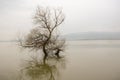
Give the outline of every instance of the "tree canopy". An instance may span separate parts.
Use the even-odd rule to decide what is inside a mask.
[[[38,7],[36,10],[36,12],[33,19],[34,21],[35,26],[25,38],[24,40],[20,41],[22,47],[29,48],[37,50],[41,49],[45,55],[44,59],[45,58],[46,60],[46,56],[47,57],[49,53],[53,53],[54,54],[58,57],[60,57],[59,55],[60,51],[63,51],[65,47],[65,40],[60,38],[60,35],[58,33],[58,29],[57,29],[60,25],[61,24],[64,22],[65,17],[61,9],[56,9],[50,8]]]

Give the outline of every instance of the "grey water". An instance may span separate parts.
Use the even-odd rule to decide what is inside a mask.
[[[67,41],[65,53],[61,53],[65,56],[65,60],[61,61],[53,61],[55,62],[51,64],[51,61],[49,64],[45,65],[39,64],[39,66],[40,67],[27,65],[27,70],[26,67],[27,61],[31,59],[31,56],[35,56],[35,54],[41,54],[39,51],[35,53],[34,51],[31,51],[27,49],[25,50],[21,49],[21,47],[15,42],[1,42],[0,45],[0,80],[50,80],[51,77],[51,80],[120,80],[120,40],[83,40],[79,41]],[[21,71],[22,69],[26,69],[25,72],[27,72],[22,75],[25,77],[22,77]],[[42,78],[44,77],[50,77],[48,78]]]

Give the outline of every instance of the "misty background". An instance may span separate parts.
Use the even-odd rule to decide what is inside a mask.
[[[111,38],[115,38],[112,36],[116,36],[118,40],[119,38],[118,39],[120,32],[120,0],[33,0],[0,0],[0,40],[14,40],[19,34],[23,34],[23,35],[28,32],[29,32],[30,29],[34,27],[32,18],[34,15],[36,8],[38,5],[43,6],[57,7],[62,8],[64,12],[66,17],[65,22],[61,25],[60,29],[60,33],[64,35],[69,35],[73,34],[77,35],[77,33],[83,36],[85,35],[89,36],[91,36],[86,34],[92,33],[90,34],[94,37],[92,34],[99,34],[100,36],[104,35],[108,36],[108,35],[113,37]],[[77,36],[80,37],[82,36]],[[108,37],[107,39],[109,39]]]

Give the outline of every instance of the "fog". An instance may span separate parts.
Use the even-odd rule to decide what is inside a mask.
[[[57,7],[62,8],[64,12],[66,17],[65,22],[61,25],[60,30],[62,34],[65,34],[79,32],[119,32],[120,30],[120,8],[120,4],[119,6],[120,1],[118,0],[34,0],[36,1],[28,0],[0,0],[0,23],[0,40],[8,40],[15,39],[18,34],[22,33],[22,34],[27,32],[32,28],[34,27],[33,23],[32,18],[38,5],[46,7],[46,6],[55,8]]]

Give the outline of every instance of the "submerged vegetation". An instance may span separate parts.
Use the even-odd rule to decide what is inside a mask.
[[[37,60],[36,58],[32,58],[32,59],[26,62],[21,70],[21,72],[19,76],[19,80],[58,80],[58,79],[60,76],[61,70],[65,68],[66,66],[66,61],[65,57],[63,58],[57,58],[53,57],[55,58],[48,58],[48,59],[45,63],[41,60]]]

